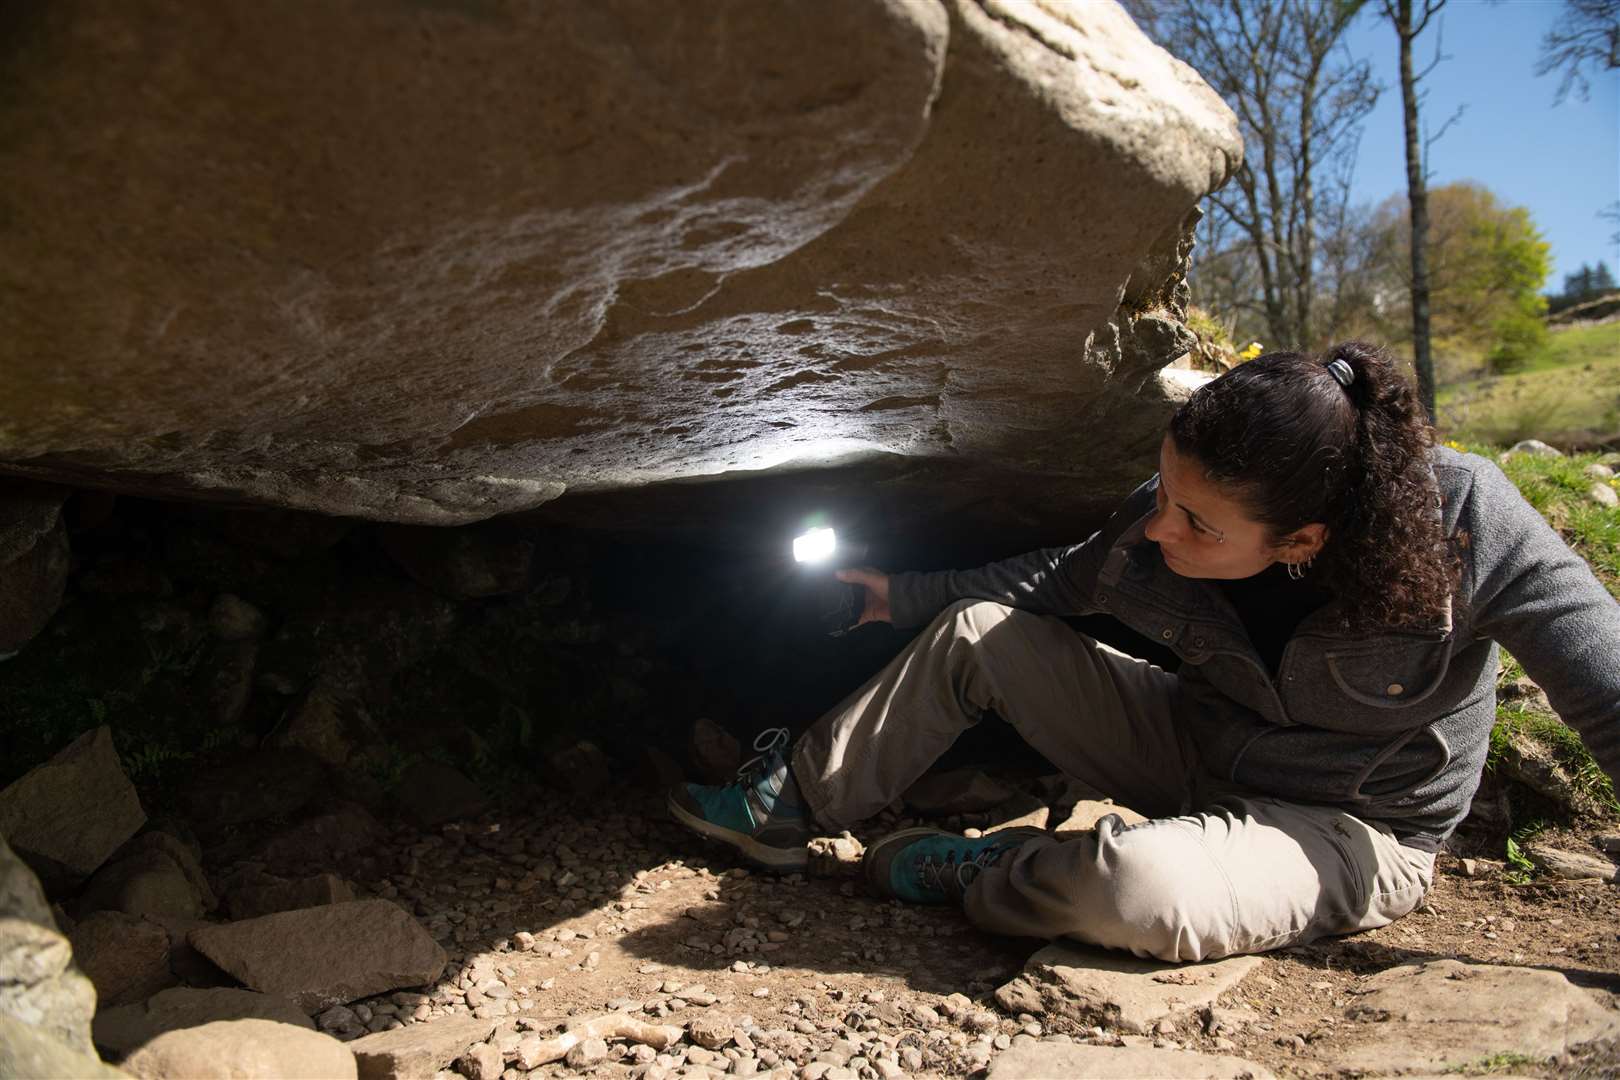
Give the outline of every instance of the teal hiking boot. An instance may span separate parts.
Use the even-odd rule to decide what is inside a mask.
[[[731,847],[756,866],[785,873],[805,871],[808,861],[808,842],[812,834],[812,817],[791,774],[786,752],[789,744],[789,729],[779,728],[765,730],[756,740],[753,748],[761,753],[740,768],[737,782],[717,787],[687,783],[677,784],[669,791],[668,808],[676,820],[696,832]]]
[[[917,827],[888,834],[868,848],[862,860],[862,873],[869,887],[876,895],[922,904],[960,904],[969,885],[985,868],[993,865],[1031,838],[1051,835],[1034,827],[1014,827],[971,838],[933,828]]]

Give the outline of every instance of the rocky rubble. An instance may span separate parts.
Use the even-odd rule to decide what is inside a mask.
[[[953,911],[872,902],[846,877],[776,877],[707,861],[646,792],[592,810],[560,794],[536,793],[523,811],[499,810],[425,829],[406,820],[381,825],[364,852],[334,844],[317,852],[328,868],[311,879],[343,882],[357,901],[311,890],[306,907],[193,928],[187,937],[223,970],[256,989],[171,987],[170,936],[152,918],[109,909],[88,912],[74,929],[81,960],[106,989],[94,1029],[96,1046],[142,1078],[188,1075],[202,1062],[227,1062],[243,1076],[350,1075],[366,1078],[454,1075],[472,1080],[599,1074],[649,1080],[678,1076],[755,1075],[797,1080],[889,1080],[908,1075],[1069,1076],[1271,1076],[1277,1054],[1306,1055],[1323,1068],[1453,1068],[1495,1053],[1551,1062],[1620,1035],[1614,1012],[1555,972],[1475,964],[1396,965],[1319,983],[1337,995],[1316,1005],[1318,1027],[1301,1035],[1276,1031],[1280,1011],[1252,1008],[1280,961],[1266,956],[1175,966],[1055,944],[1028,956],[1021,943],[980,937]],[[967,775],[919,794],[958,828],[979,829],[1007,815],[979,808],[987,782]],[[66,942],[40,923],[35,983],[67,973]],[[1007,789],[1051,812],[1082,793],[1056,778]],[[50,918],[37,885],[14,868],[6,892],[17,909]],[[856,851],[872,832],[916,821],[917,809],[901,802],[843,842]],[[243,851],[234,869],[203,853],[217,881],[262,882],[264,871]],[[1538,1010],[1509,1025],[1500,1021],[1504,1001],[1536,1000]],[[1352,948],[1362,938],[1289,952],[1302,957]],[[168,833],[138,850],[172,850]],[[38,1010],[23,1022],[47,1031]]]

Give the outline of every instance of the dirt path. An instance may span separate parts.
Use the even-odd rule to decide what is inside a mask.
[[[628,805],[584,807],[563,798],[427,833],[403,827],[369,857],[376,870],[359,883],[412,909],[451,954],[445,980],[420,1003],[398,994],[355,1011],[374,1028],[456,1014],[523,1017],[538,1030],[562,1019],[627,1008],[651,1022],[684,1025],[705,1015],[744,1034],[715,1053],[694,1047],[675,1059],[622,1043],[586,1072],[625,1076],[633,1066],[703,1067],[740,1074],[792,1066],[805,1077],[962,1076],[979,1069],[1016,1040],[1059,1037],[1107,1045],[1152,1044],[1242,1056],[1286,1075],[1321,1075],[1358,979],[1403,962],[1432,958],[1547,967],[1602,992],[1612,1008],[1620,985],[1619,889],[1598,882],[1509,885],[1499,864],[1482,863],[1473,878],[1462,876],[1460,860],[1443,855],[1427,908],[1388,928],[1273,954],[1219,1003],[1243,1021],[1220,1023],[1198,1013],[1144,1036],[1121,1035],[1060,1017],[1010,1016],[997,1012],[990,992],[1013,976],[1040,943],[988,937],[969,926],[959,911],[878,901],[851,880],[758,874],[665,820],[660,797],[639,794]],[[579,1070],[557,1062],[528,1075],[577,1075]],[[1519,1075],[1555,1075],[1553,1066],[1517,1063]]]

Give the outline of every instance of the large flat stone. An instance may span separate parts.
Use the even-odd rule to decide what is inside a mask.
[[[497,1027],[497,1021],[463,1017],[448,1017],[362,1037],[347,1044],[357,1063],[360,1080],[426,1080],[458,1058],[471,1046],[486,1041]]]
[[[1175,1018],[1213,1003],[1221,994],[1233,988],[1260,963],[1259,957],[1243,956],[1195,964],[1177,965],[1142,959],[1124,953],[1066,945],[1048,945],[1029,959],[1022,973],[996,991],[996,1000],[1010,1013],[1055,1014],[1129,1033],[1145,1033],[1162,1018]]]
[[[972,460],[1046,478],[1038,505],[1113,502],[1149,470],[1170,401],[1156,372],[1191,342],[1172,311],[1189,212],[1237,166],[1236,119],[1194,72],[1149,42],[1117,4],[964,0],[816,2],[314,4],[132,0],[28,6],[7,27],[17,45],[0,56],[0,130],[30,134],[0,143],[0,247],[8,253],[0,301],[0,461],[9,472],[426,524],[466,522],[583,492],[852,457]]]
[[[423,985],[440,977],[447,955],[406,910],[387,900],[363,900],[290,911],[192,931],[189,941],[218,966],[252,989],[286,996],[310,1014],[334,1005],[400,988]]]
[[[178,1080],[195,1077],[251,1077],[255,1080],[356,1080],[355,1060],[343,1043],[311,1029],[262,1019],[241,1019],[216,1022],[165,1032],[138,1049],[121,1064],[125,1071],[141,1080]]]
[[[1388,969],[1366,978],[1345,1015],[1358,1023],[1338,1026],[1332,1061],[1335,1066],[1378,1074],[1400,1071],[1448,1072],[1499,1055],[1518,1055],[1542,1061],[1589,1040],[1620,1037],[1620,1016],[1556,971],[1530,968],[1471,964],[1446,959]]]
[[[142,1002],[103,1010],[96,1015],[92,1029],[95,1046],[117,1059],[123,1057],[165,1032],[226,1020],[259,1019],[315,1030],[313,1021],[287,998],[235,988],[198,989],[178,987],[162,991]]]
[[[1052,1043],[1038,1043],[1012,1047],[995,1058],[986,1080],[1050,1080],[1060,1077],[1070,1080],[1141,1080],[1149,1077],[1161,1080],[1274,1080],[1274,1074],[1263,1066],[1235,1057],[1147,1047],[1110,1047]]]
[[[123,771],[108,726],[101,726],[81,736],[45,763],[39,765],[0,792],[0,834],[37,873],[49,894],[78,885],[144,825],[146,817],[134,788]]]

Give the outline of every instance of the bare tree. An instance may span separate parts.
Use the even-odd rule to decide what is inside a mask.
[[[1543,76],[1558,71],[1561,75],[1555,98],[1555,103],[1562,103],[1573,88],[1583,102],[1589,98],[1590,84],[1585,68],[1590,65],[1600,70],[1620,69],[1620,0],[1565,0],[1559,22],[1543,38],[1540,57],[1535,68],[1536,75]]]
[[[1414,361],[1421,399],[1432,423],[1436,416],[1434,367],[1431,344],[1430,283],[1427,256],[1429,222],[1427,184],[1427,150],[1461,115],[1461,108],[1431,137],[1420,130],[1420,109],[1424,96],[1419,90],[1419,82],[1445,58],[1437,41],[1434,59],[1421,73],[1414,69],[1413,44],[1445,4],[1445,0],[1420,0],[1420,7],[1415,11],[1413,0],[1380,0],[1382,11],[1395,28],[1399,43],[1399,68],[1402,93],[1411,236],[1410,253],[1411,270],[1410,285]]]
[[[1237,113],[1245,139],[1245,158],[1231,185],[1214,195],[1204,239],[1219,238],[1225,246],[1199,252],[1199,268],[1220,266],[1223,286],[1242,295],[1221,297],[1228,313],[1262,317],[1268,339],[1278,347],[1310,347],[1323,332],[1316,308],[1322,254],[1317,241],[1324,222],[1342,215],[1361,124],[1380,92],[1367,62],[1352,58],[1343,47],[1343,35],[1365,0],[1127,0],[1129,11],[1146,32],[1175,55],[1193,65]]]

